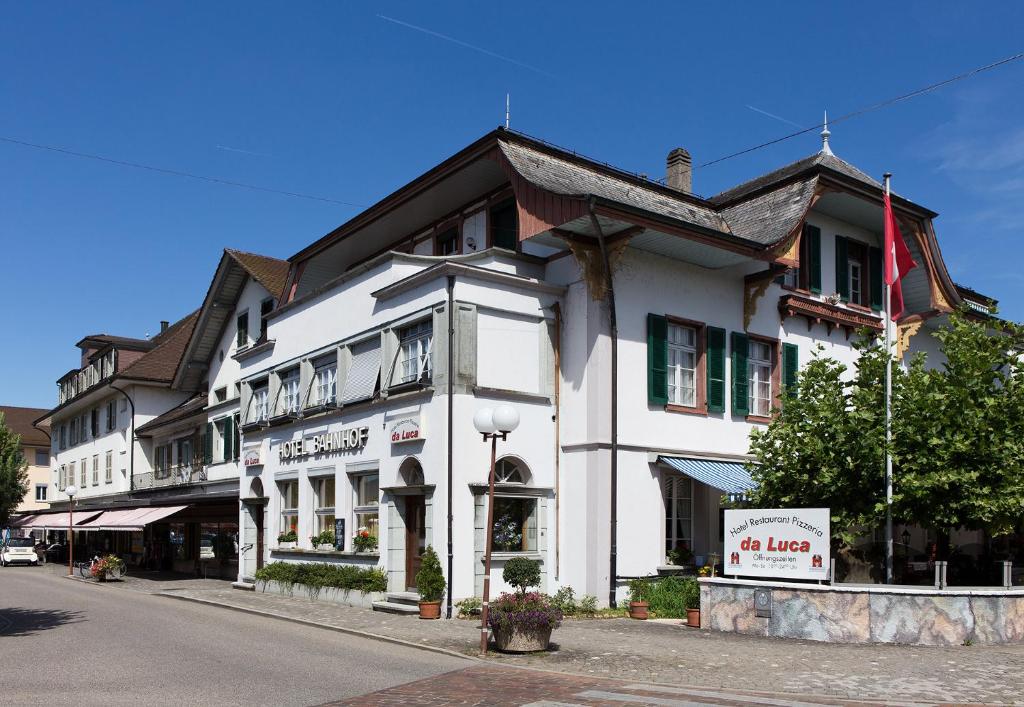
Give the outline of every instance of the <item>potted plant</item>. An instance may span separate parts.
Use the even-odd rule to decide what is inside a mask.
[[[563,615],[547,595],[537,592],[527,592],[528,587],[540,585],[540,565],[536,561],[521,557],[508,560],[503,571],[503,580],[518,590],[512,593],[503,593],[488,609],[488,621],[498,650],[509,652],[532,652],[546,650],[550,641],[551,632],[560,625]]]
[[[333,530],[325,530],[316,535],[310,536],[311,543],[314,548],[319,551],[331,551],[335,550],[335,536]]]
[[[646,579],[639,578],[629,580],[629,600],[628,609],[630,618],[641,620],[647,620],[649,613],[649,606],[648,599],[649,584]]]
[[[687,622],[687,626],[691,627],[700,628],[700,591],[698,582],[694,579],[690,578],[685,581],[683,592],[683,598],[686,606]]]
[[[419,615],[421,619],[440,619],[441,603],[446,587],[446,583],[438,556],[432,547],[428,545],[422,557],[421,567],[415,578],[416,587],[420,595],[419,608]]]
[[[676,547],[667,553],[667,559],[670,565],[679,566],[685,566],[690,564],[693,560],[693,553],[690,549],[685,541],[679,541]]]
[[[353,547],[356,552],[371,552],[377,549],[377,537],[370,534],[366,528],[360,528],[353,537]]]
[[[292,530],[285,532],[279,534],[277,539],[279,547],[282,549],[293,549],[296,547],[298,539],[297,533],[294,528]]]
[[[122,579],[125,567],[124,561],[115,555],[108,555],[97,560],[91,565],[90,572],[98,581],[103,582]]]

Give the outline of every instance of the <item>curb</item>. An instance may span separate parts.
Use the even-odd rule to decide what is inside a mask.
[[[453,657],[480,663],[486,663],[482,659],[452,650],[428,644],[417,643],[398,638],[383,635],[357,629],[329,625],[303,619],[285,616],[279,614],[202,599],[161,592],[151,595],[172,599],[200,604],[257,616],[295,623],[301,625],[347,634],[402,646],[423,651],[447,655]]]

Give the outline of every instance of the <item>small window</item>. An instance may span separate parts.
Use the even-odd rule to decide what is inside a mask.
[[[35,464],[38,466],[49,466],[50,460],[50,456],[48,451],[43,449],[35,449]]]
[[[750,339],[748,346],[749,400],[749,411],[751,415],[766,417],[771,414],[772,400],[772,357],[773,347],[771,343]]]
[[[215,389],[214,394],[214,400],[218,403],[223,402],[227,400],[227,387],[222,387]]]
[[[314,364],[314,376],[312,384],[312,393],[310,405],[332,405],[336,400],[337,376],[337,362],[334,356],[322,358]]]
[[[248,311],[246,311],[237,317],[236,323],[237,327],[237,348],[241,349],[247,346],[249,342],[248,333]]]
[[[509,484],[525,484],[527,480],[525,472],[514,459],[504,458],[499,460],[495,465],[495,482]]]
[[[48,485],[46,484],[35,484],[35,500],[38,502],[46,501],[47,497]]]
[[[451,228],[438,234],[435,238],[435,255],[444,256],[458,253],[458,228]]]
[[[379,538],[379,485],[378,481],[379,477],[377,473],[357,475],[353,480],[356,502],[354,509],[356,531],[360,532],[364,530],[371,536],[375,538]]]
[[[249,422],[265,422],[268,418],[268,387],[266,381],[257,387],[253,388],[249,416],[248,418]]]
[[[538,549],[537,538],[537,518],[538,498],[495,497],[494,502],[494,516],[492,532],[493,549],[498,552],[533,552]]]
[[[78,444],[79,432],[79,421],[77,417],[70,421],[70,445],[74,446]]]
[[[411,326],[399,330],[400,344],[399,383],[421,382],[430,382],[432,371],[431,359],[432,339],[432,321],[428,319]]]
[[[80,464],[80,480],[79,487],[83,489],[87,486],[88,473],[87,464],[87,459],[82,458]]]
[[[116,402],[112,400],[113,401],[108,402],[106,408],[106,431],[111,432],[115,430],[117,425],[117,417]]]
[[[107,451],[105,457],[105,483],[112,483],[113,455],[113,451]]]
[[[334,530],[335,514],[335,500],[336,482],[333,476],[312,479],[314,502],[314,514],[315,526],[314,530],[316,534]]]
[[[99,454],[93,456],[92,461],[92,486],[99,486]]]
[[[100,412],[99,408],[94,408],[90,414],[90,423],[91,435],[94,439],[100,436]]]
[[[516,250],[518,238],[518,224],[516,203],[514,199],[510,199],[490,209],[489,219],[491,246],[511,250]]]
[[[62,450],[67,448],[67,430],[68,426],[65,424],[61,424],[59,432],[59,446]]]
[[[689,407],[697,407],[697,372],[698,354],[697,329],[693,327],[671,324],[667,328],[668,368],[668,403]]]
[[[280,410],[285,414],[298,412],[300,395],[299,386],[299,372],[296,367],[282,375],[280,396],[282,405]]]
[[[267,340],[267,332],[268,322],[267,318],[274,308],[275,303],[272,298],[264,300],[261,304],[260,334],[259,339],[262,342]]]
[[[280,482],[279,487],[281,507],[279,533],[298,532],[298,521],[299,489],[297,479],[292,481]]]

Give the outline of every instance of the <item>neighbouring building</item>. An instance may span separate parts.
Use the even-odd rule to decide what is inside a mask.
[[[27,465],[28,487],[24,500],[14,511],[20,515],[47,509],[51,499],[50,460],[50,448],[49,429],[44,426],[37,427],[32,423],[46,411],[42,409],[11,406],[0,406],[0,412],[8,428],[20,436],[22,455]]]

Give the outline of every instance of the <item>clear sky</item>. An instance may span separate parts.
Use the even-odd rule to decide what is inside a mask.
[[[0,261],[5,305],[0,312],[0,403],[46,407],[56,404],[55,379],[79,364],[74,343],[89,332],[139,336],[156,333],[161,319],[175,320],[200,305],[224,246],[285,258],[504,121],[505,93],[511,93],[513,128],[630,170],[661,177],[668,150],[685,145],[698,164],[821,121],[823,108],[836,116],[1024,50],[1024,4],[944,2],[826,3],[549,2],[385,2],[217,3],[0,2],[0,137],[337,200],[333,203],[265,193],[126,167],[0,142]],[[894,190],[940,213],[935,228],[954,279],[1000,299],[1002,315],[1024,321],[1024,261],[1019,243],[1024,223],[1024,62],[1018,62],[904,103],[832,127],[834,152],[874,176],[891,170]],[[814,133],[694,172],[694,190],[706,196],[820,149]]]

